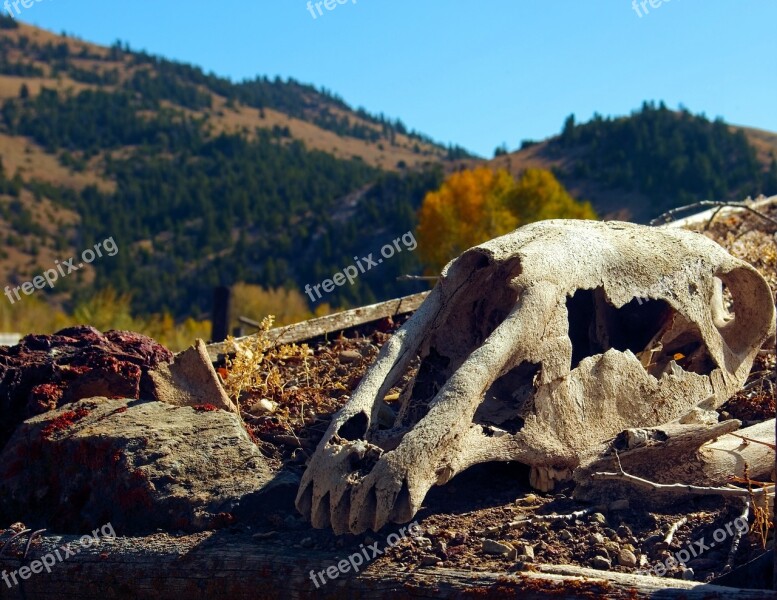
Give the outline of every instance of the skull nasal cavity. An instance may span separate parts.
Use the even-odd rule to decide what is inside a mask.
[[[607,301],[604,290],[601,288],[577,290],[567,301],[569,328],[569,335],[572,345],[572,355],[571,368],[574,369],[584,358],[601,354],[610,349],[622,351],[629,350],[635,354],[644,350],[647,346],[672,318],[675,311],[665,300],[641,299],[634,299],[620,308],[615,307]]]
[[[348,419],[338,430],[337,435],[342,438],[351,441],[364,438],[367,432],[368,418],[364,412],[360,412]]]

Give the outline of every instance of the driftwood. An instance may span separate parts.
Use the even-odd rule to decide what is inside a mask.
[[[305,341],[318,337],[338,332],[386,318],[404,315],[415,311],[430,292],[422,292],[416,294],[354,309],[290,325],[279,327],[272,329],[266,334],[269,339],[274,340],[279,344],[287,344]],[[227,342],[220,342],[208,345],[207,349],[213,363],[219,360],[219,355],[228,354],[235,351],[233,345]],[[238,341],[246,338],[237,338]]]
[[[116,538],[102,542],[52,566],[50,573],[27,574],[29,578],[10,588],[0,580],[0,598],[32,600],[45,599],[106,600],[132,598],[142,600],[207,600],[224,597],[233,600],[259,600],[323,598],[384,599],[407,598],[585,598],[636,598],[777,599],[777,592],[739,589],[664,578],[599,571],[571,566],[537,566],[533,570],[511,573],[439,568],[368,567],[358,575],[347,573],[316,588],[308,575],[312,569],[319,571],[345,557],[354,550],[343,549],[338,556],[318,551],[296,549],[254,540],[248,535],[222,531],[174,538],[163,534],[141,538]],[[42,545],[34,545],[27,560],[0,556],[0,569],[10,573],[66,543],[77,544],[77,536],[44,537]]]

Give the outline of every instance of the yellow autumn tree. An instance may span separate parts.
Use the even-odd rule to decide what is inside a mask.
[[[549,170],[531,168],[524,171],[507,197],[507,205],[510,212],[515,215],[520,225],[540,220],[561,218],[568,219],[596,219],[597,215],[589,202],[575,200],[553,174]]]
[[[589,202],[577,202],[549,170],[528,169],[516,180],[504,169],[494,171],[486,167],[478,168],[456,172],[448,177],[439,190],[427,193],[419,212],[419,224],[417,234],[421,261],[425,264],[429,273],[439,273],[445,264],[469,248],[509,232],[518,227],[534,221],[556,218],[595,219],[596,215]]]
[[[438,272],[448,261],[468,248],[508,232],[516,227],[516,219],[506,208],[506,197],[516,182],[506,170],[493,171],[485,166],[469,170],[462,170],[449,176],[438,191],[428,192],[420,208],[418,229],[419,251],[422,262],[434,272]]]

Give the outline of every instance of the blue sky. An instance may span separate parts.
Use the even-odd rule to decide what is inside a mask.
[[[487,157],[503,142],[512,150],[524,139],[540,139],[559,133],[565,116],[574,112],[578,120],[587,120],[595,111],[605,115],[626,115],[646,100],[664,100],[672,109],[682,104],[695,113],[724,117],[728,122],[777,131],[777,2],[769,0],[664,0],[637,16],[630,0],[479,0],[350,0],[314,19],[306,8],[307,0],[234,0],[229,2],[125,0],[44,0],[23,11],[22,20],[58,32],[64,31],[104,45],[120,39],[136,48],[198,65],[236,80],[261,74],[287,76],[330,89],[343,97],[349,104],[402,119],[406,124],[440,141],[456,143]]]

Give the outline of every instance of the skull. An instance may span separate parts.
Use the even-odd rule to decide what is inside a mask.
[[[446,266],[439,281],[417,312],[386,344],[345,407],[333,419],[301,481],[296,502],[298,510],[320,528],[330,525],[336,533],[377,530],[390,521],[409,522],[433,484],[441,485],[474,464],[492,461],[518,461],[531,466],[531,484],[545,491],[600,452],[602,443],[626,429],[659,425],[680,418],[703,402],[706,409],[719,406],[744,384],[757,351],[774,332],[774,305],[768,285],[756,270],[699,233],[616,222],[552,220],[532,224],[470,249]],[[380,423],[379,413],[385,413],[384,397],[416,359],[420,361],[416,376],[404,389],[393,425]]]

